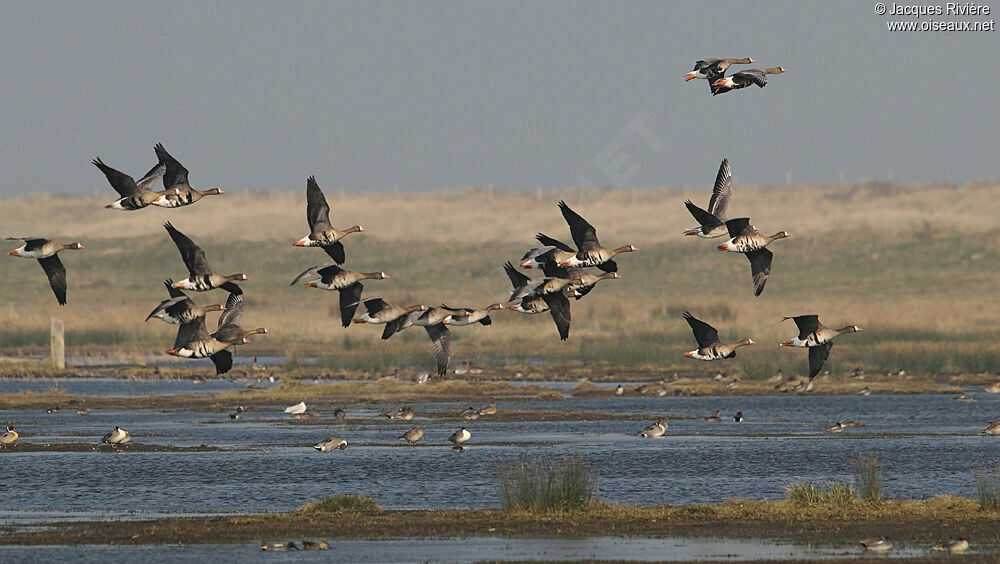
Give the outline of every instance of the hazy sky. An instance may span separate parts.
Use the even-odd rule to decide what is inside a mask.
[[[420,190],[490,184],[505,189],[578,186],[706,186],[712,182],[720,159],[729,156],[738,182],[750,184],[794,182],[868,178],[925,181],[1000,178],[997,142],[1000,129],[1000,32],[889,32],[871,2],[440,2],[25,2],[0,0],[0,140],[1,194],[113,192],[90,160],[96,157],[138,176],[154,163],[153,144],[160,140],[190,171],[193,186],[300,190],[311,173],[329,190]],[[760,66],[784,66],[789,72],[773,78],[765,89],[752,88],[712,97],[704,80],[683,82],[696,58],[753,56]],[[1000,19],[997,13],[982,17],[935,17],[940,20]]]

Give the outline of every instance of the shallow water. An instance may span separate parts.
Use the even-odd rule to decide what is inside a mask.
[[[0,547],[0,561],[66,561],[103,563],[111,559],[116,561],[171,562],[203,562],[207,561],[274,562],[280,561],[313,562],[327,561],[396,563],[415,562],[465,562],[533,560],[591,561],[597,560],[671,561],[766,559],[794,560],[850,557],[862,555],[861,548],[798,545],[751,539],[747,540],[704,538],[657,538],[516,539],[498,538],[466,538],[462,539],[422,539],[363,541],[333,541],[329,551],[262,552],[257,544],[173,546],[86,546]],[[927,555],[925,547],[896,546],[886,557],[897,557]]]
[[[0,497],[0,524],[26,521],[25,510],[42,522],[97,511],[229,513],[288,510],[329,495],[347,493],[372,496],[382,507],[395,509],[496,507],[495,462],[517,456],[554,456],[582,454],[600,470],[600,498],[627,504],[718,502],[733,497],[775,500],[784,496],[784,486],[799,478],[817,481],[851,480],[849,458],[854,451],[875,451],[883,459],[886,495],[910,500],[944,493],[976,497],[971,468],[1000,463],[1000,438],[978,436],[986,422],[1000,415],[1000,395],[981,394],[978,403],[955,403],[950,395],[879,396],[817,396],[661,398],[630,397],[555,401],[498,400],[499,409],[576,411],[611,414],[702,416],[723,410],[723,423],[707,423],[703,419],[671,420],[665,439],[641,439],[633,434],[647,422],[597,419],[584,422],[498,422],[486,417],[473,421],[421,417],[428,412],[456,413],[466,406],[458,403],[412,404],[418,415],[412,422],[388,421],[378,413],[395,405],[347,405],[347,422],[315,425],[296,424],[276,406],[252,406],[240,421],[231,421],[226,413],[140,410],[96,410],[82,418],[69,409],[50,415],[40,411],[0,411],[0,421],[13,421],[25,440],[33,443],[96,442],[116,424],[130,430],[136,442],[181,446],[210,445],[240,450],[217,452],[11,452],[0,454],[5,474],[18,477],[18,485]],[[332,435],[347,437],[351,446],[346,450],[320,454],[310,446]],[[464,453],[451,453],[446,437],[463,425],[473,433]],[[115,386],[126,388],[136,381],[71,381],[84,393]],[[823,427],[837,420],[859,420],[866,425],[837,434],[823,433]],[[425,438],[416,446],[403,446],[397,438],[413,425],[425,430]],[[747,419],[739,425],[730,419],[738,408]]]

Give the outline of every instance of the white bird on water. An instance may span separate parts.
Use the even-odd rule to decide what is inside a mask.
[[[303,401],[299,403],[291,406],[286,407],[284,411],[285,413],[296,414],[301,414],[306,412],[307,408],[306,403]]]

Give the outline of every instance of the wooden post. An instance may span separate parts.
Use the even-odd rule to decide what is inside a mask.
[[[59,319],[51,317],[50,339],[51,359],[54,365],[60,369],[65,369],[65,351],[64,328],[63,322]]]

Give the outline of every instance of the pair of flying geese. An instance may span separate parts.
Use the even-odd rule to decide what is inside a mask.
[[[775,67],[743,70],[726,77],[725,73],[732,64],[750,64],[756,62],[753,58],[736,59],[730,58],[721,59],[715,58],[709,58],[696,61],[692,71],[686,75],[685,81],[696,79],[706,79],[710,86],[710,90],[713,96],[753,85],[763,88],[767,85],[767,75],[780,74],[787,70],[782,67]]]

